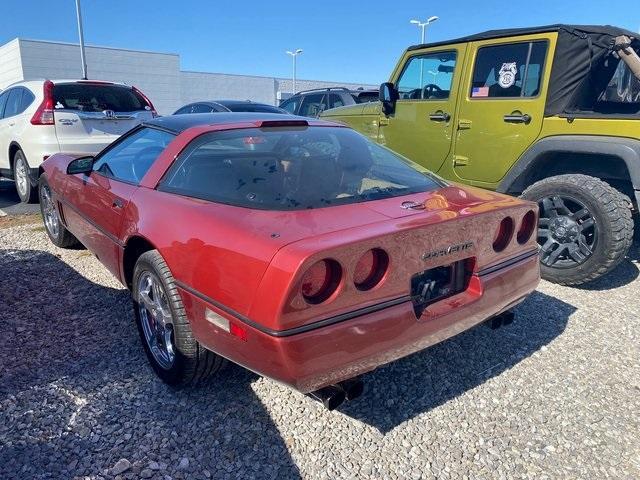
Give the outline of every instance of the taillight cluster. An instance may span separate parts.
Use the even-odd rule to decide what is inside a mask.
[[[495,233],[492,244],[494,251],[499,252],[503,251],[508,246],[512,239],[515,231],[515,221],[510,217],[504,217],[500,223]],[[518,244],[522,245],[529,241],[536,227],[536,218],[535,213],[530,209],[523,217],[520,223],[516,236],[516,240]]]
[[[29,122],[34,125],[54,125],[54,97],[53,93],[54,85],[50,80],[45,80],[43,87],[43,100]]]
[[[301,295],[308,304],[318,304],[327,300],[338,290],[344,275],[343,269],[339,262],[333,259],[323,259],[313,264],[303,275],[300,285]],[[375,248],[363,253],[356,263],[352,278],[355,288],[360,291],[370,290],[381,283],[389,267],[389,256],[383,249]]]

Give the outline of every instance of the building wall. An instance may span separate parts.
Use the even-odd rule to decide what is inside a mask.
[[[23,79],[22,66],[18,39],[14,39],[4,45],[0,46],[0,89],[3,89],[7,86]]]
[[[106,47],[86,46],[85,51],[89,79],[121,82],[138,87],[149,97],[160,114],[170,114],[181,106],[199,100],[231,99],[248,100],[278,105],[280,99],[288,98],[292,93],[292,79],[283,78],[184,71],[180,71],[180,56],[175,54],[139,51]],[[82,75],[79,45],[69,43],[16,39],[0,47],[0,90],[15,81],[47,78],[56,79],[79,79]],[[378,86],[307,80],[297,80],[296,89],[301,90],[337,86],[374,88]]]
[[[178,107],[180,103],[179,95],[180,87],[179,56],[174,54],[156,53],[98,47],[85,47],[88,78],[121,82],[138,87],[150,98],[159,112],[167,113]],[[76,79],[82,77],[79,45],[36,41],[19,39],[24,79],[48,78],[63,79]]]

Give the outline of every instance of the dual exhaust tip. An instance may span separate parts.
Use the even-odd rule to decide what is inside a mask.
[[[308,394],[310,397],[322,403],[327,410],[333,410],[339,407],[346,400],[350,401],[362,395],[364,388],[364,384],[360,378],[353,378],[339,383],[322,388]]]

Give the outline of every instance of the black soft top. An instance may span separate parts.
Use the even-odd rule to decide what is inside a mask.
[[[551,32],[558,32],[558,38],[552,66],[550,81],[545,109],[545,116],[557,115],[568,112],[581,103],[580,100],[599,87],[598,82],[602,80],[591,74],[601,68],[604,61],[613,51],[616,37],[623,35],[632,38],[632,48],[640,49],[640,41],[636,33],[622,28],[606,25],[579,25],[555,24],[546,26],[493,30],[445,41],[411,46],[407,51],[433,47],[484,40]]]

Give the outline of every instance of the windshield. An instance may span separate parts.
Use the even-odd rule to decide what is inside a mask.
[[[294,210],[318,208],[380,199],[428,191],[441,187],[440,181],[420,167],[376,144],[351,129],[336,127],[278,127],[280,128],[242,129],[208,133],[196,138],[176,160],[159,186],[161,190],[243,207],[276,210]]]
[[[55,109],[63,109],[90,112],[101,112],[105,110],[112,110],[116,112],[130,112],[151,109],[143,98],[130,87],[108,84],[67,83],[65,84],[56,84],[53,91]]]

